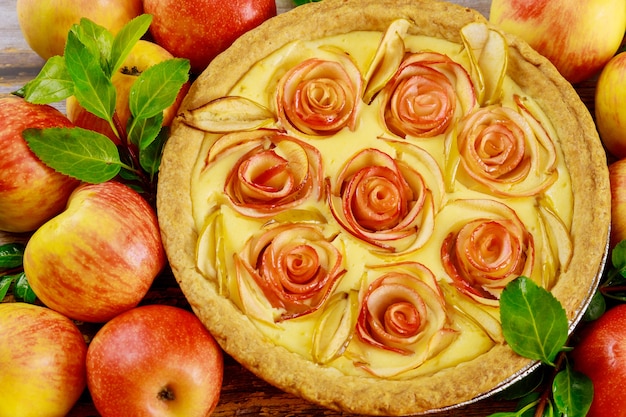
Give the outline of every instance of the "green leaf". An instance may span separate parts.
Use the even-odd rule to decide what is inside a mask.
[[[500,313],[504,337],[514,351],[520,355],[530,359],[539,360],[553,367],[556,356],[563,348],[568,336],[568,321],[565,311],[559,301],[547,290],[539,286],[527,277],[520,277],[507,285],[500,298]]]
[[[589,304],[583,316],[583,320],[588,322],[593,321],[597,319],[605,313],[606,309],[606,301],[600,290],[595,291]]]
[[[22,272],[23,273],[18,274],[16,279],[14,291],[16,298],[20,299],[27,303],[34,303],[36,300],[36,296],[28,282],[26,275]]]
[[[116,92],[109,76],[107,76],[101,67],[99,57],[90,52],[73,31],[69,31],[65,51],[65,59],[68,71],[74,83],[74,94],[79,102],[87,111],[111,123],[115,109],[116,101]]]
[[[124,167],[122,167],[122,168],[118,174],[123,180],[128,181],[140,181],[140,177],[137,173],[137,172],[128,168]]]
[[[538,396],[533,393],[522,399],[518,405],[516,411],[510,412],[501,412],[493,413],[487,417],[522,417],[531,416],[534,414],[534,410],[539,400]]]
[[[625,276],[626,266],[626,240],[621,240],[613,249],[611,255],[611,259],[613,267],[621,272],[621,274]]]
[[[60,56],[53,56],[47,60],[38,75],[18,91],[19,95],[29,102],[37,104],[49,104],[61,101],[74,94],[74,83],[67,69],[64,57]]]
[[[525,398],[532,393],[548,378],[548,374],[552,375],[553,368],[543,365],[520,380],[493,397],[499,400],[507,400],[507,401]]]
[[[75,127],[68,128],[27,129],[23,131],[23,136],[31,149],[45,164],[60,172],[85,182],[98,183],[107,181],[116,176],[122,165],[119,157],[119,153],[114,143],[104,135],[90,130]]]
[[[22,265],[23,256],[25,248],[23,244],[19,243],[9,243],[0,245],[0,268],[5,269],[18,267]]]
[[[88,51],[90,56],[97,57],[99,65],[109,77],[111,73],[107,72],[110,58],[113,41],[113,35],[104,27],[87,18],[81,18],[79,25],[73,25],[70,32],[74,34],[80,42]]]
[[[552,389],[554,401],[557,408],[562,415],[569,417],[582,417],[586,416],[591,404],[593,397],[593,383],[587,376],[579,372],[573,371],[568,363],[564,370],[560,371],[556,376],[553,382]]]
[[[189,60],[178,58],[173,58],[158,63],[150,67],[143,71],[131,87],[129,101],[129,108],[135,120],[151,118],[162,112],[168,107],[173,104],[181,87],[188,80],[190,67]]]
[[[144,14],[134,18],[123,27],[114,38],[112,48],[111,50],[109,74],[113,74],[119,70],[135,45],[143,36],[147,32],[152,21],[152,15]]]
[[[156,175],[159,169],[160,165],[163,147],[168,137],[168,130],[165,126],[154,141],[150,145],[145,148],[140,150],[140,162],[142,169],[148,173],[152,178]]]
[[[297,6],[299,6],[308,3],[317,2],[322,0],[293,0],[293,3]]]
[[[131,117],[128,123],[127,131],[129,141],[141,150],[147,148],[154,141],[161,130],[163,122],[163,114],[162,112],[151,118],[135,120]]]
[[[6,296],[13,282],[14,276],[10,275],[8,275],[0,277],[0,301],[2,301]]]

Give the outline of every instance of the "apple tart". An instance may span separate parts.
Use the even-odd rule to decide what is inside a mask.
[[[549,62],[519,40],[494,28],[476,11],[443,2],[421,0],[323,0],[281,14],[241,37],[197,78],[182,106],[163,154],[158,193],[158,212],[166,249],[174,273],[195,312],[229,354],[260,377],[282,389],[329,408],[370,415],[400,415],[425,413],[465,404],[496,392],[531,370],[536,364],[515,354],[503,339],[499,314],[499,295],[507,284],[523,274],[552,292],[563,304],[573,329],[596,287],[606,254],[610,207],[607,165],[591,116],[574,91]]]

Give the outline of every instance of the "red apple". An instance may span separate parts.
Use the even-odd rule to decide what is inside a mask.
[[[623,387],[626,382],[626,304],[621,304],[610,309],[601,317],[580,332],[581,339],[574,348],[571,355],[574,362],[574,368],[588,376],[592,380],[594,388],[593,402],[586,417],[595,417],[618,416],[626,415],[626,396],[622,395]]]
[[[138,0],[17,0],[17,17],[24,37],[31,48],[40,56],[45,59],[58,55],[63,55],[66,39],[71,26],[78,23],[82,17],[88,18],[98,24],[106,28],[115,34],[129,21],[143,12],[142,1]]]
[[[173,0],[144,0],[144,12],[153,15],[150,32],[156,42],[171,52],[174,56],[189,59],[192,72],[197,74],[203,71],[212,59],[231,45],[236,38],[277,14],[275,0],[189,0],[185,1]]]
[[[220,395],[223,376],[223,355],[219,345],[194,314],[181,308],[164,305],[146,305],[127,311],[108,322],[97,332],[89,346],[86,363],[88,386],[95,406],[102,417],[135,416],[161,416],[202,417],[210,415],[216,406]]]
[[[492,0],[489,20],[505,31],[517,35],[528,42],[536,50],[549,59],[568,81],[576,83],[589,78],[600,70],[618,50],[626,29],[626,3],[622,0],[534,0],[530,1],[510,0]]]
[[[158,44],[144,40],[139,40],[135,45],[119,71],[111,77],[116,90],[116,112],[120,123],[120,127],[125,129],[130,116],[129,101],[130,89],[142,72],[153,65],[166,60],[174,58],[172,54]],[[66,108],[69,119],[77,126],[104,134],[117,144],[122,143],[106,121],[90,113],[80,105],[74,96],[66,99]],[[164,110],[164,126],[169,126],[176,114],[178,108],[189,88],[190,83],[186,82],[180,90],[176,100],[171,106]]]
[[[623,106],[626,101],[626,51],[612,58],[602,70],[597,82],[595,96],[595,109],[596,123],[600,136],[605,147],[612,155],[618,158],[626,158],[626,107]]]
[[[72,321],[60,314],[44,307],[23,303],[1,303],[0,308],[0,394],[0,415],[15,417],[56,417],[66,415],[84,391],[86,384],[86,362],[87,346],[82,334]]]
[[[611,193],[611,219],[610,242],[611,249],[618,243],[626,238],[626,159],[622,159],[609,164],[609,177]]]
[[[33,231],[50,218],[62,211],[72,190],[79,185],[78,181],[55,171],[40,161],[30,149],[22,136],[22,130],[29,128],[71,127],[72,123],[59,111],[52,106],[31,104],[15,96],[0,97],[0,147],[2,154],[0,161],[0,230],[19,233]]]
[[[111,181],[99,184],[86,184],[79,186],[69,198],[67,209],[40,227],[27,242],[23,260],[24,271],[34,292],[45,305],[73,319],[89,322],[104,322],[137,305],[147,292],[153,281],[165,264],[165,257],[155,213],[151,206],[136,192],[124,184]]]

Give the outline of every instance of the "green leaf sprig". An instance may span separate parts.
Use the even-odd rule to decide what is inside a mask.
[[[293,3],[297,6],[299,6],[308,3],[317,2],[322,0],[293,0]]]
[[[11,292],[16,299],[29,303],[35,303],[36,297],[27,280],[22,268],[22,263],[25,246],[21,243],[15,242],[0,245],[0,302],[4,299],[12,288]]]
[[[599,288],[599,292],[604,296],[613,301],[620,302],[626,302],[626,240],[623,240],[615,245],[611,253],[611,267],[606,269],[602,282]]]
[[[505,339],[512,349],[521,356],[542,362],[544,368],[553,369],[551,384],[539,394],[534,390],[524,395],[517,410],[513,412],[502,412],[493,414],[489,417],[528,417],[553,416],[584,417],[589,409],[593,396],[593,386],[591,380],[584,374],[574,371],[567,360],[566,353],[572,349],[566,345],[569,339],[567,315],[560,302],[547,290],[539,286],[529,278],[522,276],[508,284],[500,297],[500,312],[503,332]]]
[[[23,135],[33,152],[45,163],[56,170],[85,182],[96,183],[108,181],[118,176],[138,191],[148,193],[148,201],[153,201],[162,148],[169,132],[163,125],[163,110],[173,104],[181,88],[189,79],[190,64],[187,59],[173,58],[155,64],[141,73],[131,87],[129,101],[131,116],[126,126],[122,126],[116,111],[116,91],[112,81],[113,74],[120,70],[133,47],[146,33],[152,21],[152,15],[145,14],[135,18],[125,25],[115,36],[105,28],[84,17],[69,30],[63,56],[56,56],[47,60],[37,77],[13,93],[34,104],[51,104],[74,96],[85,110],[106,121],[121,143],[118,147],[107,137],[99,133],[76,127],[68,128],[26,129]]]

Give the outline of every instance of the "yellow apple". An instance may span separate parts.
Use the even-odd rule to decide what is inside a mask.
[[[605,147],[612,155],[619,159],[626,157],[626,52],[622,52],[611,59],[603,69],[598,79],[595,96],[595,109],[596,123],[600,136]]]
[[[125,129],[130,116],[130,111],[128,101],[131,87],[142,72],[153,65],[166,60],[174,58],[172,54],[158,44],[145,40],[139,40],[135,45],[119,71],[111,77],[116,90],[116,111],[119,122],[118,129]],[[66,100],[66,109],[68,117],[76,126],[102,133],[119,145],[120,140],[106,121],[90,113],[79,104],[73,95]],[[176,100],[171,106],[164,110],[164,126],[169,126],[176,114],[178,108],[189,88],[191,82],[186,82],[180,90]]]
[[[17,0],[17,17],[24,37],[31,48],[40,56],[45,59],[58,55],[63,55],[67,34],[73,24],[78,24],[81,18],[85,17],[106,28],[115,34],[128,22],[133,18],[143,13],[143,7],[142,0]]]
[[[598,72],[611,58],[619,48],[626,29],[626,2],[622,0],[530,0],[526,1],[514,0],[492,0],[489,20],[506,31],[522,38],[541,54],[548,58],[568,81],[575,83],[585,80]]]
[[[621,159],[614,162],[609,165],[609,173],[611,197],[611,219],[610,242],[610,247],[612,248],[626,238],[626,159]]]
[[[15,417],[52,417],[65,416],[75,404],[86,387],[86,367],[87,345],[78,327],[68,318],[54,311],[44,307],[30,304],[9,302],[0,304],[0,415]]]

